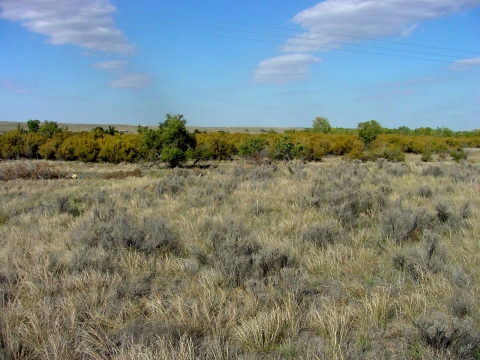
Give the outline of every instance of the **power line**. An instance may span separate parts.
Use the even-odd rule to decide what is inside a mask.
[[[375,11],[371,10],[362,9],[346,6],[329,4],[328,6],[331,7],[338,8],[342,8],[357,11],[373,13],[382,15],[386,15],[407,18],[416,19],[426,21],[432,21],[436,22],[447,23],[464,26],[475,27],[480,27],[479,25],[463,24],[464,23],[434,19],[426,19],[421,17],[409,15],[394,14],[392,13]],[[385,1],[378,1],[380,2],[384,2],[394,4],[392,3],[400,4],[400,3]],[[290,0],[285,0],[283,1],[289,1],[298,2],[300,1]],[[317,5],[318,3],[314,5],[312,5],[312,7]]]
[[[377,46],[344,42],[329,40],[323,40],[311,39],[304,37],[296,37],[292,38],[291,36],[276,34],[272,34],[266,33],[232,29],[210,27],[206,26],[190,25],[162,22],[148,21],[143,20],[127,19],[127,21],[139,22],[144,23],[152,23],[156,24],[195,28],[213,30],[227,31],[232,32],[252,34],[257,35],[263,35],[277,37],[289,38],[301,40],[305,40],[314,42],[325,43],[329,43],[345,45],[350,45],[354,46],[396,51],[409,53],[447,57],[457,59],[464,59],[464,57],[426,52],[417,51],[411,50],[407,50]],[[287,43],[287,45],[292,45],[291,43]],[[304,46],[300,45],[292,44],[298,46]],[[336,48],[332,48],[333,51]]]
[[[317,49],[326,49],[338,51],[350,52],[385,56],[390,57],[410,59],[428,61],[436,62],[445,63],[451,64],[451,61],[440,60],[436,59],[422,58],[409,56],[390,54],[381,53],[364,51],[358,50],[337,48],[333,49],[330,47],[320,47],[317,45],[293,44],[294,45],[316,48]],[[145,28],[127,27],[133,29],[163,32],[181,34],[212,37],[221,38],[233,39],[267,43],[284,44],[285,43],[271,40],[256,39],[236,37],[223,35],[213,34],[204,34],[192,32],[185,32],[169,30],[162,30],[151,28]],[[480,67],[480,64],[467,63],[463,65],[476,66]]]
[[[265,25],[250,23],[246,23],[231,21],[203,18],[184,16],[165,14],[146,12],[137,11],[119,10],[119,12],[142,14],[152,15],[154,16],[172,18],[177,18],[193,20],[208,21],[218,23],[230,24],[256,27],[280,30],[298,31],[298,29],[283,27]],[[402,42],[386,40],[382,40],[370,38],[355,36],[331,33],[320,32],[316,31],[308,31],[304,33],[311,34],[317,34],[349,38],[363,40],[402,45],[427,48],[441,50],[451,51],[475,54],[480,55],[480,52],[439,47]]]

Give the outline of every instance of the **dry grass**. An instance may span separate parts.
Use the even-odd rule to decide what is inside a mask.
[[[54,168],[63,174],[78,174],[77,180],[19,177],[0,184],[0,359],[357,359],[411,358],[416,359],[474,359],[480,356],[479,318],[480,206],[480,167],[477,163],[421,162],[414,159],[404,164],[349,163],[330,158],[318,164],[282,163],[258,167],[241,162],[213,163],[206,169],[141,169],[142,177],[128,176],[139,172],[136,165],[123,165],[52,162],[0,162],[0,174],[13,167]]]

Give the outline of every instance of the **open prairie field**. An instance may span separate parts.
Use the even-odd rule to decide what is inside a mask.
[[[193,168],[166,169],[139,165],[88,164],[77,162],[21,161],[0,161],[0,273],[0,359],[480,359],[480,157],[477,150],[470,151],[468,161],[420,163],[419,156],[408,157],[406,163],[344,161],[333,157],[318,163],[286,162],[258,165],[244,161],[212,162]]]
[[[277,127],[273,128],[247,127],[231,127],[227,126],[221,127],[202,127],[188,126],[187,129],[192,132],[196,129],[200,131],[211,131],[213,132],[222,131],[234,133],[249,133],[254,134],[263,133],[269,131],[281,132],[282,133],[286,130],[294,128],[281,128]],[[71,131],[89,131],[98,126],[107,129],[109,125],[114,126],[116,130],[128,134],[133,134],[137,133],[137,125],[115,124],[78,124],[58,123],[59,128],[63,128],[67,127]],[[18,123],[19,122],[0,121],[0,134],[10,131],[15,130],[19,123],[23,130],[27,128],[26,122]],[[158,127],[158,123],[149,127],[153,129]],[[302,130],[305,128],[297,128],[297,130]]]

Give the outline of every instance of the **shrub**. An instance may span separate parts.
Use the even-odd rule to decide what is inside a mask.
[[[474,302],[464,291],[456,290],[449,299],[449,306],[451,313],[455,316],[459,318],[464,318],[464,317],[472,315],[474,307]]]
[[[161,160],[165,162],[168,166],[168,167],[173,168],[179,166],[184,160],[185,162],[186,157],[185,153],[181,150],[175,147],[164,147],[161,153]]]
[[[440,166],[435,166],[431,165],[422,169],[422,175],[427,176],[431,176],[438,177],[443,175],[444,173],[444,172]]]
[[[415,280],[419,280],[428,272],[437,273],[443,270],[445,261],[445,254],[440,245],[438,237],[434,234],[428,232],[424,237],[423,247],[416,246],[407,248],[400,251],[393,257],[393,264],[396,269],[404,271],[408,274]]]
[[[117,170],[119,171],[110,172],[103,174],[102,177],[104,179],[123,179],[129,177],[142,177],[142,173],[140,169],[139,170],[138,168],[130,171]]]
[[[429,162],[433,161],[433,156],[431,151],[427,149],[422,152],[421,159],[422,162]]]
[[[62,179],[66,177],[67,173],[54,167],[44,163],[39,163],[33,162],[29,163],[23,162],[16,162],[16,163],[2,167],[0,167],[0,181],[6,181],[19,179],[32,180],[37,180]]]
[[[225,278],[229,286],[234,287],[241,286],[247,280],[255,274],[255,270],[254,266],[255,260],[255,256],[258,252],[260,248],[259,244],[249,236],[248,232],[243,226],[231,221],[227,221],[227,223],[220,225],[210,233],[210,239],[212,251],[211,254],[211,261],[215,267],[221,271]]]
[[[248,159],[254,159],[260,157],[260,155],[261,151],[265,148],[266,142],[267,141],[263,138],[257,137],[248,137],[247,140],[239,145],[239,155],[240,155]]]
[[[460,150],[455,150],[450,152],[450,155],[453,161],[457,162],[457,163],[461,161],[462,160],[466,160],[467,158],[467,153],[462,149],[458,149]]]
[[[65,196],[61,196],[57,198],[57,204],[59,213],[67,213],[73,216],[78,216],[80,215],[80,211],[77,206],[75,206],[72,202],[69,197]]]
[[[268,247],[263,249],[256,255],[255,260],[255,266],[257,269],[257,275],[260,279],[269,277],[275,274],[279,274],[283,268],[292,267],[296,267],[297,263],[296,259],[290,254],[288,250],[284,248],[272,247]]]
[[[427,185],[423,185],[419,187],[417,191],[418,196],[427,198],[431,198],[433,196],[433,192],[431,188]]]
[[[420,332],[423,342],[427,345],[437,350],[451,350],[457,356],[462,359],[472,359],[477,358],[480,351],[480,337],[478,329],[475,325],[475,322],[470,318],[461,319],[457,317],[451,316],[442,313],[438,313],[433,315],[421,317],[416,320],[416,325]]]
[[[375,144],[375,143],[371,145],[371,149],[367,153],[367,158],[374,161],[380,158],[386,159],[386,160],[394,162],[405,162],[405,154],[401,148],[401,147],[391,144],[384,144],[386,143]]]
[[[173,233],[161,219],[145,218],[142,225],[138,224],[124,209],[117,210],[107,205],[99,207],[93,209],[93,216],[91,220],[87,220],[74,230],[74,236],[82,243],[89,247],[101,247],[105,249],[117,248],[125,248],[149,253],[156,252],[177,254],[180,250],[180,245],[177,235]]]
[[[186,182],[184,177],[180,176],[172,175],[174,176],[166,176],[159,181],[156,187],[156,193],[160,195],[174,195],[179,193],[184,190],[185,186],[185,182]]]
[[[316,245],[316,246],[325,247],[336,243],[343,239],[343,235],[341,227],[339,223],[333,220],[329,220],[318,224],[310,225],[303,231],[301,236],[304,241],[310,242]]]
[[[286,135],[282,135],[274,144],[275,157],[279,159],[286,160],[290,160],[293,158],[293,154],[294,144],[291,139],[290,136]]]
[[[407,167],[403,165],[399,164],[389,164],[385,169],[386,173],[390,175],[400,177],[406,174],[407,172]]]
[[[400,242],[412,239],[418,239],[422,231],[430,225],[433,221],[429,213],[417,209],[417,210],[411,208],[407,209],[400,207],[395,207],[384,212],[380,219],[380,223],[382,235],[396,242]]]

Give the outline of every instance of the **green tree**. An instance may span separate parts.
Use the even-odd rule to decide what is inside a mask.
[[[315,118],[312,123],[313,132],[321,133],[325,133],[326,134],[331,132],[332,128],[328,119],[324,117],[315,117]]]
[[[28,131],[32,133],[34,132],[38,132],[41,123],[40,120],[28,120],[27,123],[27,127]]]
[[[147,157],[151,160],[158,159],[167,163],[168,167],[175,167],[181,164],[186,158],[186,154],[189,149],[194,149],[196,144],[195,137],[186,130],[186,121],[181,114],[175,115],[167,114],[165,122],[159,124],[158,129],[154,130],[139,126],[137,130],[142,137],[142,144]]]
[[[62,132],[62,130],[60,127],[59,128],[57,123],[58,122],[45,120],[43,124],[40,126],[38,131],[43,134],[49,137],[50,137],[54,134]]]
[[[362,122],[358,124],[358,134],[364,143],[367,148],[371,142],[372,142],[376,139],[378,135],[382,133],[382,126],[375,120],[371,120],[366,122]]]

